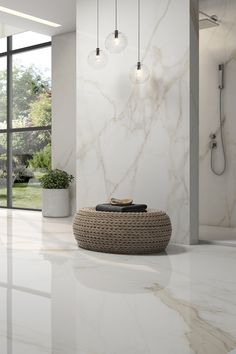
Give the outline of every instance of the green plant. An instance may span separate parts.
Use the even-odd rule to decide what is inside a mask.
[[[51,144],[48,144],[40,151],[34,154],[32,159],[29,161],[29,165],[31,168],[38,169],[42,169],[48,171],[51,169]]]
[[[69,188],[70,183],[73,181],[74,177],[66,172],[58,169],[54,169],[56,170],[51,170],[42,177],[40,179],[41,184],[42,188],[47,189],[65,189]]]

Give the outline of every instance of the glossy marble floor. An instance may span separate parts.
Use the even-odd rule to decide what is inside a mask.
[[[215,226],[201,225],[199,235],[200,233],[200,240],[214,244],[227,245],[234,247],[236,247],[236,228],[223,227],[219,226]]]
[[[40,213],[30,212],[0,210],[0,354],[180,354],[220,354],[236,352],[236,248],[210,245],[187,247],[170,246],[165,255],[153,256],[123,256],[94,253],[77,249],[71,230],[71,220],[43,220]]]

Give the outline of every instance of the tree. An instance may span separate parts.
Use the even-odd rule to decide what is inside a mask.
[[[20,66],[15,66],[13,72],[13,119],[20,122],[22,119],[24,122],[24,126],[31,126],[33,125],[30,118],[30,113],[32,104],[40,99],[41,94],[50,94],[51,92],[50,83],[48,79],[43,78],[43,74],[38,71],[38,69],[33,66],[28,67]]]
[[[33,126],[47,126],[51,124],[52,107],[51,106],[51,95],[47,93],[43,92],[45,93],[41,93],[36,101],[32,102],[30,106],[29,119]]]
[[[49,101],[51,94],[51,87],[50,80],[44,77],[44,74],[39,71],[36,67],[32,65],[28,67],[25,67],[21,65],[15,65],[13,68],[13,118],[14,122],[17,127],[28,126],[32,126],[32,123],[30,119],[30,114],[32,103],[42,100],[41,94],[47,95]],[[7,73],[5,69],[0,72],[0,122],[6,122],[6,101],[7,79]],[[48,115],[47,120],[51,119]]]
[[[51,87],[50,80],[43,75],[35,66],[25,67],[21,65],[16,65],[13,69],[13,126],[17,127],[46,126],[51,124]],[[14,133],[12,142],[13,148],[14,164],[29,163],[24,160],[29,159],[36,153],[44,149],[50,143],[51,139],[49,130],[48,131],[24,132]],[[6,70],[0,71],[0,127],[6,129]],[[4,154],[6,150],[6,134],[0,134],[0,153]]]

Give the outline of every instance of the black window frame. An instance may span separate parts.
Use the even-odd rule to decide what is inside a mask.
[[[12,190],[12,180],[13,166],[12,141],[12,137],[13,133],[24,132],[31,131],[29,132],[38,131],[44,131],[46,130],[51,132],[51,125],[46,126],[14,128],[12,127],[13,115],[13,56],[16,54],[28,52],[39,49],[50,47],[52,46],[52,42],[50,41],[34,45],[24,47],[20,48],[14,50],[12,46],[13,40],[12,42],[13,36],[9,36],[7,39],[7,51],[0,53],[0,58],[5,57],[7,58],[7,68],[6,66],[7,74],[7,93],[6,97],[7,105],[6,113],[7,115],[6,119],[7,123],[7,129],[0,129],[0,134],[6,134],[7,138],[7,206],[0,206],[1,209],[13,209],[35,211],[40,211],[40,209],[13,207],[12,198],[13,195]]]

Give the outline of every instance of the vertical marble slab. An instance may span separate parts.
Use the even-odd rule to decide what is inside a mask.
[[[199,239],[199,4],[198,0],[190,0],[190,16],[191,14],[190,23],[190,146],[190,215],[190,244],[197,244]]]
[[[52,90],[52,167],[67,171],[74,176],[76,175],[76,92],[76,33],[74,32],[64,34],[55,36],[52,39],[52,81],[53,85]],[[76,187],[74,181],[70,191],[71,199],[71,211],[73,215],[76,208]]]
[[[145,202],[152,208],[164,209],[170,216],[173,226],[172,242],[185,243],[196,242],[196,229],[192,240],[190,227],[190,185],[195,181],[190,176],[190,115],[197,112],[197,101],[190,103],[196,93],[196,88],[190,89],[190,37],[196,38],[196,5],[193,1],[190,8],[190,0],[163,0],[159,1],[151,0],[141,2],[142,26],[142,57],[152,73],[148,83],[138,86],[133,85],[129,80],[129,71],[137,60],[137,1],[119,1],[119,27],[128,37],[129,42],[127,50],[118,55],[109,55],[109,63],[105,69],[97,72],[88,66],[87,59],[88,53],[96,47],[95,33],[96,29],[96,4],[94,0],[77,0],[77,89],[78,93],[77,126],[77,208],[94,205],[106,201],[111,197],[132,197],[136,203]],[[103,50],[105,37],[113,30],[113,1],[100,0],[100,45]],[[198,45],[196,40],[192,46],[192,50]]]
[[[232,0],[225,2],[214,0],[200,1],[200,8],[204,11],[210,14],[216,14],[219,18],[220,26],[200,31],[200,224],[229,227],[236,227],[236,137],[235,139],[236,123],[235,115],[236,107],[235,99],[236,81],[236,43],[235,39],[236,33],[236,21],[235,17],[236,9],[236,2]],[[220,137],[219,110],[218,67],[221,63],[225,63],[225,86],[223,92],[224,138],[226,147],[227,165],[227,169],[223,176],[219,177],[214,175],[211,170],[210,163],[209,135],[212,133],[217,133],[218,148],[214,153],[214,164],[217,171],[221,170],[223,165],[223,160]]]

